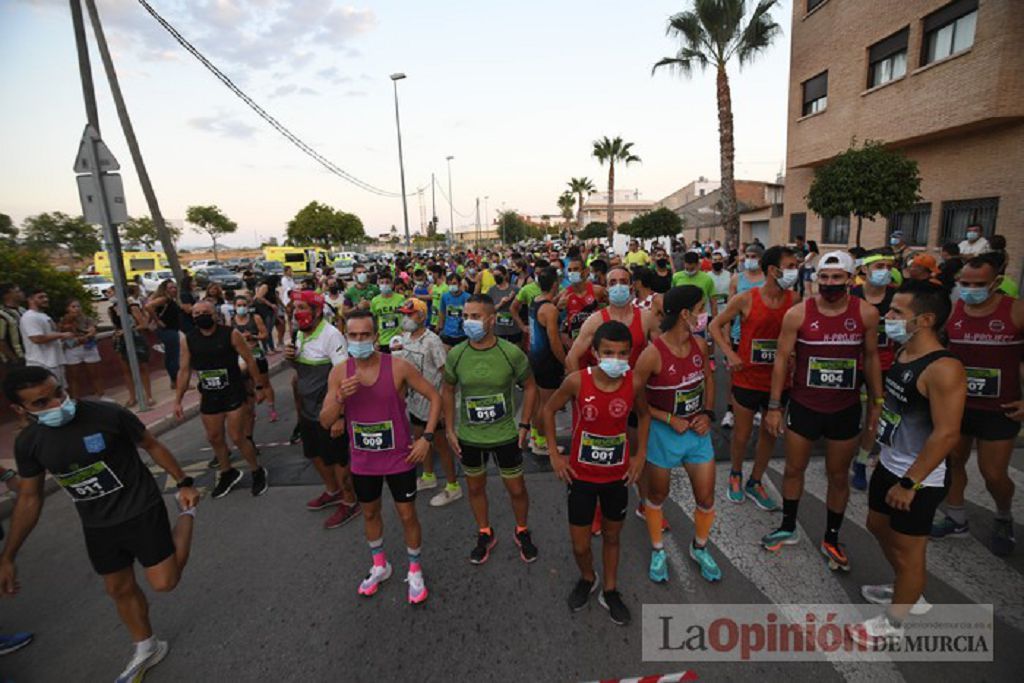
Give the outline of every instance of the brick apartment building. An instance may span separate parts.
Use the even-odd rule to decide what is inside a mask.
[[[801,233],[823,245],[852,245],[855,236],[850,217],[820,217],[807,209],[805,200],[815,168],[849,147],[852,138],[881,140],[917,161],[922,179],[921,202],[906,213],[865,223],[862,246],[882,246],[891,230],[901,228],[909,244],[934,249],[946,241],[962,241],[968,224],[980,224],[987,236],[997,232],[1007,237],[1011,276],[1019,278],[1024,257],[1024,0],[794,0],[788,117],[787,166],[783,223],[773,230],[772,240],[789,240]]]

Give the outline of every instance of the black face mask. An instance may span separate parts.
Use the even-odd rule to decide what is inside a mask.
[[[712,262],[712,267],[714,271],[718,272],[723,270],[724,264],[720,262]]]
[[[340,290],[338,286],[330,286],[329,289],[330,294],[334,295],[338,294]]]
[[[847,286],[846,284],[819,284],[818,288],[819,292],[824,300],[830,303],[838,301],[846,294]]]
[[[500,275],[495,275],[494,278],[496,284],[499,285],[503,284],[505,280],[504,276]]]
[[[657,261],[657,265],[658,267],[663,269],[667,268],[669,264],[668,260],[664,259],[662,259]]]
[[[212,329],[216,324],[213,314],[200,314],[193,318],[194,322],[198,328],[205,330]]]

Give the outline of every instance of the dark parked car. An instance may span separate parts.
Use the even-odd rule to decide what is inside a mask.
[[[226,289],[239,289],[243,287],[243,281],[239,275],[222,266],[211,266],[213,267],[204,268],[197,270],[194,274],[196,284],[201,288],[205,289],[211,284],[215,283],[220,285]]]
[[[283,275],[284,271],[284,267],[282,263],[278,261],[273,261],[259,260],[254,262],[252,267],[255,272],[263,276],[270,275]]]

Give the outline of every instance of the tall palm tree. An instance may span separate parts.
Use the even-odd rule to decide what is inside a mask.
[[[608,239],[610,243],[614,235],[614,199],[615,163],[620,161],[626,165],[635,162],[641,162],[640,158],[632,153],[631,149],[634,143],[630,142],[624,142],[620,136],[610,139],[606,136],[601,139],[594,141],[592,154],[599,160],[602,165],[607,162],[609,167],[608,176],[608,200],[607,211]]]
[[[574,209],[576,204],[576,199],[571,191],[564,191],[558,198],[557,203],[562,217],[565,222],[565,228],[571,230],[570,222],[572,218]]]
[[[689,77],[696,66],[702,71],[711,66],[716,69],[720,146],[721,192],[726,238],[734,246],[738,244],[739,222],[734,180],[734,160],[735,154],[731,94],[726,64],[735,56],[741,67],[753,61],[757,55],[766,49],[781,32],[781,27],[772,20],[770,12],[777,4],[777,0],[759,0],[745,23],[746,7],[744,0],[693,0],[693,9],[670,16],[666,34],[681,40],[682,46],[674,57],[664,58],[654,65],[652,72],[662,66],[667,66]]]
[[[584,201],[584,195],[588,196],[596,191],[594,184],[588,177],[583,177],[579,178],[572,178],[568,183],[570,193],[576,194],[578,198],[577,221],[577,229],[582,228],[582,212]]]

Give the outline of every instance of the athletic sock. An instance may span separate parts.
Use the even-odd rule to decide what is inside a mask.
[[[420,563],[421,547],[413,548],[407,547],[407,554],[409,562],[409,571],[412,572],[420,571]]]
[[[958,525],[964,525],[967,521],[967,514],[964,505],[956,506],[948,504],[946,506],[946,514]]]
[[[649,499],[644,502],[645,508],[645,521],[647,526],[652,546],[655,550],[663,549],[663,532],[662,528],[663,512],[661,506],[653,504]]]
[[[155,635],[151,635],[149,638],[135,643],[135,651],[136,655],[148,655],[156,648],[156,640]]]
[[[528,527],[526,526],[521,526],[517,524],[515,528],[515,530],[516,534],[517,534],[528,531]]]
[[[383,537],[369,542],[368,541],[374,566],[385,566],[387,563],[386,557],[383,545]]]
[[[783,517],[781,529],[785,531],[792,532],[796,530],[796,525],[799,503],[799,499],[787,499],[783,498]]]
[[[844,512],[835,512],[831,510],[827,510],[827,520],[824,540],[831,545],[838,545],[838,534],[844,518]]]
[[[486,527],[483,527],[479,529],[479,533],[491,535],[493,536],[493,532],[492,528],[490,526]]]
[[[435,481],[436,477],[435,473],[431,472],[423,472],[420,478],[424,480],[431,481]]]
[[[738,470],[732,469],[730,471],[730,476],[738,476],[738,477],[742,478],[742,470]]]
[[[698,506],[695,510],[694,516],[695,526],[695,536],[694,541],[695,547],[701,548],[706,545],[714,519],[715,515],[714,509],[705,509]]]
[[[996,520],[1003,521],[1012,522],[1012,511],[1009,509],[1004,510],[998,508],[994,516]]]
[[[868,464],[870,457],[870,449],[860,448],[856,457],[856,463],[864,465]]]
[[[455,482],[451,482],[446,484],[446,489],[449,491],[456,491],[460,489],[460,485],[457,481]]]

